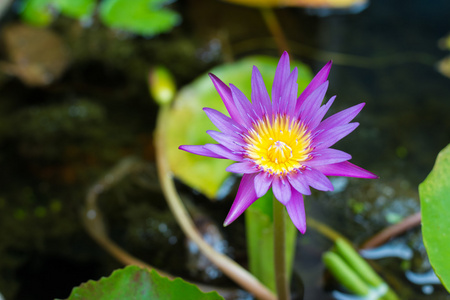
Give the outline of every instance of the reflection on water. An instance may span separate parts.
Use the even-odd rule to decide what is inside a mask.
[[[388,286],[385,284],[381,284],[380,286],[376,288],[372,288],[369,290],[369,294],[365,296],[359,296],[346,294],[338,291],[333,291],[332,293],[335,299],[338,300],[376,300],[385,295],[388,290]]]
[[[428,272],[422,273],[415,273],[408,270],[405,273],[406,278],[411,282],[418,285],[421,285],[422,291],[424,294],[429,295],[433,293],[434,292],[434,288],[432,284],[437,285],[441,285],[441,283],[439,279],[432,268]]]
[[[399,242],[390,242],[379,247],[371,249],[363,249],[359,251],[362,257],[369,259],[378,259],[390,257],[395,257],[400,258],[404,260],[410,260],[413,256],[413,252],[410,247],[403,243]]]

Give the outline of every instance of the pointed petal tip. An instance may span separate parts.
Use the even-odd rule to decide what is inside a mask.
[[[236,220],[243,212],[243,211],[239,213],[230,210],[230,211],[226,217],[223,223],[223,226],[226,227],[228,226]]]
[[[306,232],[306,218],[303,197],[303,195],[293,189],[293,197],[288,203],[286,206],[287,211],[290,218],[293,223],[299,231],[303,234]]]
[[[380,179],[380,176],[377,175],[360,167],[356,166],[360,171],[358,176],[357,177],[367,179]],[[357,176],[347,176],[350,177],[355,177]],[[342,176],[346,176],[348,175],[344,175]]]
[[[322,74],[325,75],[324,78],[325,79],[327,78],[331,69],[332,65],[332,60],[330,60],[330,62],[329,60],[316,75],[316,76],[319,75],[319,72],[322,76]]]
[[[209,77],[213,80],[218,79],[218,77],[212,73],[208,73]]]
[[[367,177],[364,178],[371,179],[380,179],[380,176],[377,175],[373,173],[366,170],[369,174],[367,174]]]
[[[357,107],[358,113],[359,115],[359,113],[363,108],[366,104],[367,103],[363,102],[361,103],[360,103],[354,106],[356,109]]]

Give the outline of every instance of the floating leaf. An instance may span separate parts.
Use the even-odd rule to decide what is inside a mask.
[[[178,94],[170,113],[168,129],[168,155],[171,168],[176,176],[187,184],[211,198],[215,198],[219,189],[224,181],[230,174],[224,170],[233,162],[226,160],[215,159],[191,154],[177,149],[181,145],[198,145],[216,142],[206,134],[206,130],[214,130],[215,128],[202,110],[203,107],[209,107],[228,114],[222,101],[208,75],[204,74],[182,89]],[[267,86],[271,87],[277,64],[279,59],[263,56],[255,56],[246,58],[231,64],[219,66],[209,71],[227,84],[233,82],[249,99],[251,94],[251,71],[254,64],[259,69]],[[299,69],[299,93],[305,88],[312,78],[312,74],[308,67],[295,61],[290,65]]]
[[[180,17],[176,12],[163,8],[164,5],[173,1],[163,0],[135,0],[131,1],[127,0],[103,0],[100,6],[100,16],[103,22],[107,25],[114,28],[127,31],[138,34],[151,36],[168,31],[180,22]]]
[[[94,281],[91,280],[73,289],[72,292],[67,300],[79,300],[94,299],[98,300],[125,299],[145,300],[149,299],[156,300],[160,299],[163,300],[169,299],[180,300],[195,300],[199,299],[210,300],[219,300],[224,299],[215,292],[203,293],[195,285],[185,282],[180,277],[173,280],[160,276],[156,271],[144,269],[136,266],[130,266],[114,271],[109,277]]]
[[[450,144],[441,151],[431,172],[425,180],[419,186],[419,191],[421,204],[422,222],[422,232],[425,246],[431,263],[437,275],[448,291],[450,291],[450,253],[449,249],[450,243],[450,182]]]
[[[96,0],[54,0],[55,4],[61,12],[63,14],[69,17],[80,19],[86,18],[92,15],[94,11],[96,3]]]

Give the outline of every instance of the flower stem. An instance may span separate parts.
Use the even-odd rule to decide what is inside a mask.
[[[287,272],[286,267],[286,256],[285,258],[286,239],[285,209],[283,204],[278,201],[274,196],[273,198],[273,213],[274,235],[274,261],[275,277],[278,299],[279,300],[289,300],[290,296]]]

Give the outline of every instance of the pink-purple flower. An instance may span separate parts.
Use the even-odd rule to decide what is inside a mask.
[[[303,195],[311,195],[310,187],[323,191],[333,191],[333,185],[326,176],[341,176],[365,178],[377,178],[377,176],[349,162],[351,155],[339,150],[331,148],[335,143],[353,131],[359,124],[350,122],[363,108],[364,102],[337,113],[323,120],[334,100],[335,96],[328,100],[327,104],[321,105],[328,87],[327,79],[331,66],[331,61],[323,67],[301,94],[297,97],[298,87],[297,83],[298,71],[296,67],[291,73],[288,53],[284,52],[278,64],[272,88],[272,101],[269,96],[259,70],[253,66],[251,103],[241,91],[231,84],[227,86],[214,75],[209,74],[225,105],[230,117],[210,108],[204,108],[205,113],[220,131],[206,131],[219,144],[193,145],[182,145],[180,149],[199,155],[237,161],[228,167],[226,171],[243,174],[236,197],[223,225],[228,225],[243,213],[252,203],[265,194],[271,186],[275,198],[285,205],[291,219],[300,232],[306,232],[306,222]]]

